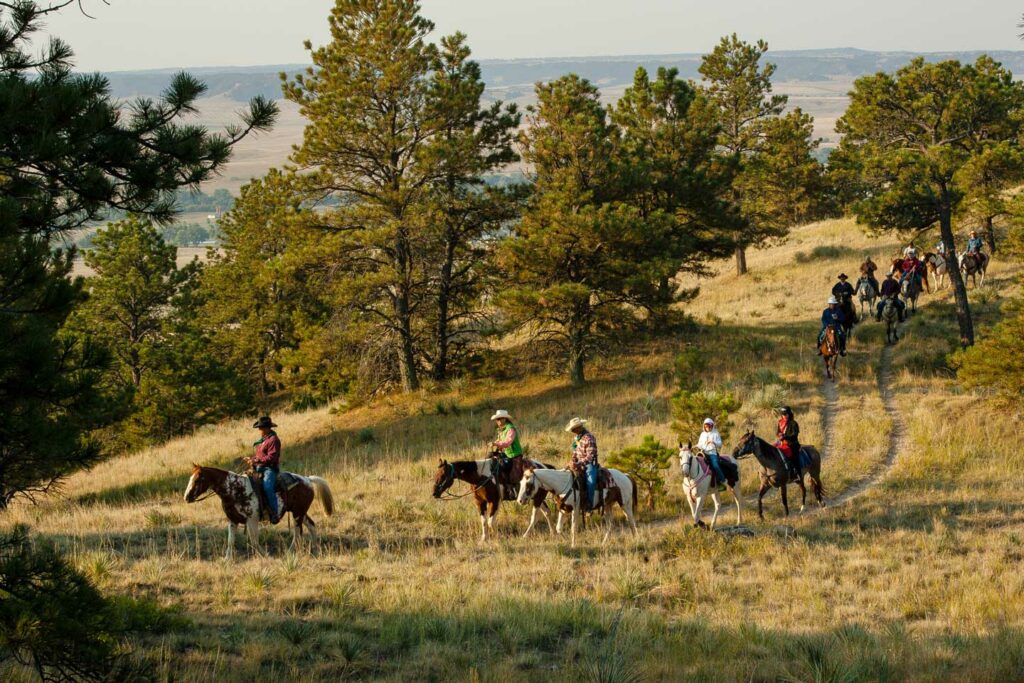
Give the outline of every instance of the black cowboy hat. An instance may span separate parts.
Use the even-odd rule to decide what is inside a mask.
[[[848,279],[848,277],[845,273],[841,273],[838,275],[838,279],[843,280]]]
[[[253,425],[254,428],[275,428],[278,426],[270,420],[272,419],[268,416],[261,416]]]

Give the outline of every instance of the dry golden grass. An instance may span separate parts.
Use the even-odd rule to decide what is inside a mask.
[[[343,678],[402,680],[646,680],[999,681],[1019,679],[1024,671],[1024,580],[1017,568],[1024,554],[1024,467],[1017,449],[1019,424],[956,389],[941,361],[956,336],[947,294],[929,297],[891,354],[891,386],[906,430],[893,468],[884,470],[892,422],[884,413],[878,382],[883,335],[874,323],[861,326],[842,369],[823,477],[830,498],[868,481],[871,487],[848,504],[784,519],[777,493],[766,500],[766,523],[744,508],[753,537],[704,533],[684,524],[677,467],[670,472],[670,496],[655,514],[642,511],[639,538],[618,534],[603,548],[596,530],[585,531],[577,550],[545,531],[521,540],[528,512],[507,503],[499,513],[499,539],[480,545],[478,520],[468,501],[438,502],[429,497],[437,458],[477,458],[490,433],[489,411],[502,406],[518,417],[532,455],[556,463],[566,460],[568,442],[561,427],[574,413],[590,418],[604,453],[638,441],[647,432],[672,444],[668,400],[673,390],[672,359],[683,344],[697,344],[714,358],[706,383],[733,390],[747,402],[741,417],[770,438],[772,417],[757,405],[757,370],[777,372],[804,430],[804,442],[822,444],[827,397],[811,342],[824,299],[839,269],[851,274],[867,249],[881,262],[898,247],[893,240],[868,240],[847,220],[802,227],[782,246],[750,254],[751,276],[736,279],[726,263],[689,309],[704,326],[676,341],[635,345],[620,356],[598,360],[588,387],[574,391],[559,380],[535,377],[517,384],[464,383],[459,390],[395,397],[336,415],[328,409],[277,415],[289,468],[327,476],[338,502],[336,517],[319,521],[323,541],[312,555],[288,553],[283,529],[265,530],[270,556],[224,563],[224,518],[215,500],[188,506],[181,499],[191,460],[229,466],[254,437],[247,421],[224,424],[157,448],[117,459],[67,482],[66,497],[12,510],[5,523],[24,522],[69,550],[81,567],[105,588],[155,600],[189,619],[187,625],[142,637],[139,652],[157,663],[163,680],[336,680]],[[1015,269],[995,262],[991,287],[973,293],[983,325],[991,323]],[[851,250],[838,259],[797,261],[796,253],[840,244]],[[744,491],[756,490],[756,474],[744,461]],[[732,512],[725,507],[719,523],[732,524]]]

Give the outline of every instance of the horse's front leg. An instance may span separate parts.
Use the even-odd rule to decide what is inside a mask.
[[[693,514],[695,527],[700,527],[703,523],[701,518],[702,514],[702,508],[704,499],[704,495],[697,495],[694,505],[694,510]]]
[[[575,549],[576,543],[576,537],[577,523],[579,516],[579,502],[577,499],[571,513],[571,520],[570,524],[571,528],[571,547]]]
[[[788,517],[789,515],[789,511],[787,495],[787,489],[788,485],[787,483],[783,483],[780,488],[781,492],[781,497],[784,508],[785,516]]]
[[[548,527],[550,535],[555,533],[550,516],[549,506],[546,500],[542,500],[540,505],[536,507],[538,507],[543,515]]]
[[[534,506],[532,510],[530,520],[527,528],[522,536],[524,538],[526,538],[535,525],[537,516],[537,506]]]
[[[227,532],[228,530],[227,546],[224,558],[226,560],[230,560],[233,558],[235,541],[235,523],[229,521],[228,527]]]
[[[246,529],[251,551],[257,556],[261,556],[264,554],[259,541],[259,518],[254,514],[248,517],[246,521]]]
[[[481,527],[481,542],[485,542],[487,539],[487,530],[486,517],[487,503],[486,499],[478,499],[478,505]]]
[[[761,485],[758,492],[758,513],[759,517],[763,522],[763,497],[770,487],[770,484],[766,480],[762,479]]]
[[[806,504],[806,488],[804,480],[802,475],[797,481],[797,482],[801,490],[801,502],[800,513],[804,512]]]
[[[739,491],[739,481],[735,486],[731,487],[732,494],[736,503],[737,513],[737,520],[736,522],[737,526],[741,524],[741,499]]]
[[[714,506],[714,510],[712,520],[710,526],[710,530],[714,531],[721,504],[719,497],[717,493],[712,493],[711,496]]]

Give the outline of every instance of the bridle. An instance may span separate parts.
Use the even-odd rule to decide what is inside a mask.
[[[454,483],[456,479],[456,471],[453,463],[447,463],[447,468],[445,473],[446,483],[442,480],[440,493],[435,496],[438,500],[455,500],[474,494],[492,480],[489,478],[485,479],[473,487],[467,492],[463,494],[457,495],[449,493],[449,489]]]

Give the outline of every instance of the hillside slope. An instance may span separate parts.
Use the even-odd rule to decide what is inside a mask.
[[[517,382],[462,382],[444,391],[391,398],[338,415],[327,409],[277,416],[288,468],[327,477],[339,509],[329,520],[315,507],[322,538],[315,555],[290,555],[284,528],[265,531],[269,557],[223,562],[225,518],[215,500],[186,506],[181,499],[192,461],[232,467],[254,437],[247,421],[234,422],[103,465],[68,482],[65,498],[14,509],[6,523],[23,522],[65,547],[100,584],[178,609],[189,621],[146,636],[140,651],[158,663],[166,680],[336,680],[343,677],[400,680],[632,680],[781,680],[1011,680],[1021,677],[1024,658],[1024,579],[1017,568],[1024,552],[1024,464],[1017,449],[1017,424],[955,388],[943,361],[956,339],[949,292],[926,296],[897,346],[883,351],[884,334],[873,321],[859,327],[835,388],[824,383],[812,342],[827,293],[840,269],[852,275],[865,252],[882,263],[899,249],[893,239],[869,240],[847,219],[804,226],[781,246],[749,254],[750,275],[738,279],[727,262],[718,277],[685,283],[702,289],[688,309],[698,324],[678,339],[630,344],[620,355],[598,359],[589,386],[575,391],[560,380],[536,375]],[[674,389],[673,358],[684,346],[697,346],[711,357],[704,384],[735,392],[745,404],[726,446],[749,424],[770,438],[772,405],[783,399],[795,408],[806,443],[823,445],[825,495],[836,505],[784,519],[777,494],[766,499],[766,522],[744,507],[750,537],[695,531],[684,515],[677,466],[670,471],[670,499],[655,512],[642,511],[639,538],[620,531],[602,548],[598,530],[584,532],[576,549],[545,530],[521,540],[528,512],[505,503],[498,517],[499,538],[481,545],[477,515],[468,500],[436,501],[429,496],[437,460],[481,457],[493,408],[506,408],[517,417],[532,455],[564,463],[569,443],[561,427],[575,414],[589,418],[605,455],[650,434],[674,444],[668,400]],[[971,292],[982,332],[992,323],[1018,269],[996,261],[987,286]],[[757,474],[744,462],[743,490],[756,492]],[[719,523],[735,522],[728,500]]]

